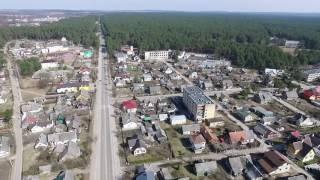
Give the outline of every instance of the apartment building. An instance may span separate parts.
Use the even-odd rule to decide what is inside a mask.
[[[193,87],[188,87],[184,88],[183,93],[183,101],[188,110],[190,111],[195,121],[201,121],[209,119],[213,119],[215,117],[215,113],[216,107],[215,103],[211,98],[204,94],[204,93],[200,88],[196,86],[191,86]]]
[[[320,69],[309,69],[311,70],[307,70],[303,72],[304,74],[304,75],[306,82],[312,82],[316,80],[320,79]]]
[[[145,60],[156,60],[169,59],[169,51],[146,51],[145,54]]]

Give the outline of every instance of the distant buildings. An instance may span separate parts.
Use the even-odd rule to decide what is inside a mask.
[[[286,40],[285,43],[285,47],[288,48],[295,48],[299,47],[300,43],[300,41]]]
[[[188,87],[184,88],[183,93],[183,101],[188,110],[190,111],[195,121],[200,121],[209,119],[213,119],[215,117],[215,113],[216,107],[215,103],[211,98],[204,94],[204,93],[199,87],[193,86],[192,87]]]
[[[303,71],[305,81],[310,82],[312,82],[319,79],[320,77],[320,69],[309,69],[311,70],[307,70]]]
[[[169,59],[169,51],[146,51],[145,54],[145,60],[156,60]]]

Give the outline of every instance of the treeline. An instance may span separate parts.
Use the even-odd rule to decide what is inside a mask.
[[[39,27],[6,27],[0,28],[0,47],[3,47],[5,43],[11,40],[16,39],[21,39],[23,38],[39,40],[59,39],[65,36],[69,40],[73,41],[76,44],[81,44],[85,46],[89,46],[98,47],[99,43],[98,39],[95,35],[97,28],[96,23],[96,17],[90,16],[89,17],[73,18],[67,19],[54,23],[43,25]]]
[[[303,51],[299,52],[297,57],[283,53],[279,48],[269,46],[269,38],[275,36],[279,38],[284,38],[301,41],[305,48],[315,50],[320,49],[320,18],[313,17],[289,16],[234,14],[186,13],[111,13],[106,15],[102,18],[103,28],[107,35],[107,43],[109,52],[119,48],[121,44],[130,44],[138,47],[141,51],[159,49],[171,49],[184,50],[198,52],[211,53],[228,58],[236,65],[243,67],[256,68],[260,69],[265,67],[276,68],[283,68],[294,65],[301,64],[311,64],[318,63],[320,54],[318,51]]]

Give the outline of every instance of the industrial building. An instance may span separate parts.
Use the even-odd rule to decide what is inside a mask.
[[[184,88],[183,93],[183,101],[188,110],[190,111],[195,121],[201,121],[209,119],[213,119],[215,117],[215,113],[216,107],[215,103],[211,98],[204,94],[204,93],[200,88],[196,86],[191,86],[193,87],[188,87]]]
[[[145,54],[145,60],[156,60],[169,59],[169,51],[146,51]]]

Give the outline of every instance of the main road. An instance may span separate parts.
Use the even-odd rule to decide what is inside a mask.
[[[116,134],[116,125],[115,119],[113,115],[114,111],[113,107],[112,88],[112,83],[107,60],[104,60],[107,56],[105,49],[105,41],[103,35],[99,34],[100,38],[100,42],[98,62],[98,75],[96,87],[96,97],[95,112],[93,124],[93,133],[95,141],[92,146],[93,151],[92,156],[90,169],[90,180],[111,180],[120,179],[121,171],[120,160],[118,154],[118,144]]]
[[[13,114],[12,118],[13,128],[15,140],[15,153],[13,167],[12,166],[11,180],[19,180],[23,178],[21,178],[22,170],[22,164],[23,148],[22,133],[21,124],[20,105],[22,104],[23,100],[20,89],[20,86],[18,76],[18,68],[17,70],[16,65],[13,61],[13,58],[7,53],[8,42],[4,48],[4,52],[7,59],[7,65],[10,79],[13,98]]]

